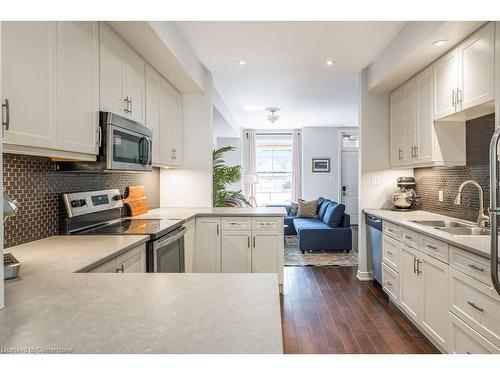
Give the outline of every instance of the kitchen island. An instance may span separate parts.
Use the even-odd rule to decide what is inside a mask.
[[[56,236],[7,249],[22,263],[20,277],[5,282],[5,308],[0,311],[0,352],[9,353],[283,353],[277,274],[230,274],[92,273],[77,272],[100,264],[146,242],[149,236],[111,236]]]

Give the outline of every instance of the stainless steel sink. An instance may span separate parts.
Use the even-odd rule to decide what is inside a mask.
[[[462,227],[455,227],[441,228],[437,228],[435,229],[440,230],[448,233],[453,235],[462,236],[480,236],[484,235],[486,236],[490,235],[490,230],[485,228],[475,227],[464,226]]]
[[[490,235],[490,230],[485,228],[481,228],[477,226],[474,226],[454,221],[439,221],[425,220],[419,221],[415,220],[414,223],[422,225],[427,226],[433,227],[434,229],[438,230],[457,236],[486,236]]]
[[[414,223],[426,226],[430,226],[435,228],[439,228],[460,227],[467,227],[469,226],[460,222],[452,221],[429,220],[424,220],[418,221],[420,220],[413,220]]]

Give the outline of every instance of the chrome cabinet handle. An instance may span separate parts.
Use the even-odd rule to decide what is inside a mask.
[[[484,268],[476,266],[477,265],[472,264],[468,264],[468,268],[469,267],[475,270],[480,272],[484,272]]]
[[[422,263],[418,258],[417,263],[417,275],[418,275],[422,274],[421,265]]]
[[[256,244],[256,240],[254,235],[253,237],[253,248],[255,248]]]
[[[132,113],[133,110],[132,105],[132,98],[129,98],[127,107],[130,114],[131,113]]]
[[[418,145],[413,146],[415,147],[415,158],[418,158]]]
[[[130,98],[126,97],[124,99],[124,111],[127,115],[128,111],[128,99]]]
[[[219,235],[219,224],[217,224],[216,227],[216,234]]]
[[[478,306],[473,302],[469,301],[467,301],[468,304],[475,309],[481,312],[484,312],[484,309]]]
[[[122,263],[121,267],[116,269],[116,273],[124,273],[124,266]]]
[[[457,88],[457,105],[463,103],[463,94],[461,89],[459,88]]]
[[[455,94],[455,90],[453,90],[452,93],[452,105],[455,109],[456,105]]]
[[[402,150],[403,149],[399,148],[399,153],[398,154],[399,160],[402,160]]]
[[[250,242],[250,236],[247,236],[247,247],[250,248],[251,247]]]
[[[402,237],[406,239],[412,240],[414,238],[405,234],[402,234]]]
[[[394,254],[390,251],[387,251],[388,256],[389,255],[390,255]]]
[[[414,257],[413,268],[413,272],[416,273],[417,273],[417,269],[416,262],[417,264],[417,259],[418,258]]]
[[[433,246],[434,245],[427,244],[426,247],[432,250],[437,250],[437,247]]]
[[[386,284],[390,286],[394,285],[388,280],[386,280]]]
[[[6,103],[2,104],[2,112],[5,108],[5,122],[3,119],[3,111],[2,114],[2,126],[6,127],[5,128],[5,130],[9,130],[10,122],[10,111],[9,100],[5,98],[5,102]]]

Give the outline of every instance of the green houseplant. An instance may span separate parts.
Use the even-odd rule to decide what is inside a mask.
[[[222,207],[230,205],[234,205],[234,201],[240,201],[248,205],[248,204],[241,191],[232,191],[226,190],[226,186],[230,184],[239,182],[241,179],[241,166],[238,165],[234,166],[229,166],[225,165],[225,161],[222,159],[224,154],[235,149],[233,146],[225,146],[220,148],[213,150],[213,207]]]

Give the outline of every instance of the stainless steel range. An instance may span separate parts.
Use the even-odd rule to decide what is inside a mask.
[[[139,219],[122,217],[123,197],[118,189],[63,194],[63,198],[67,213],[66,226],[67,233],[71,235],[149,235],[150,239],[147,244],[147,272],[170,272],[175,273],[184,272],[184,242],[183,237],[186,229],[181,225],[185,222],[181,220],[153,219]]]

